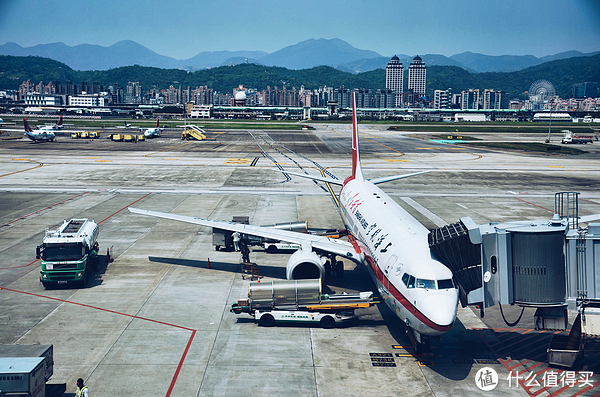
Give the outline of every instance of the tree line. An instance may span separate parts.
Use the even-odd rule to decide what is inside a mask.
[[[222,93],[230,92],[241,84],[248,88],[263,90],[268,86],[289,89],[302,86],[310,90],[325,86],[331,87],[362,88],[374,90],[385,88],[385,70],[381,69],[355,74],[344,72],[328,66],[321,66],[308,69],[294,70],[281,67],[270,67],[254,64],[244,64],[218,67],[191,72],[178,69],[165,69],[135,65],[106,70],[90,71],[77,71],[60,62],[48,58],[36,57],[0,56],[0,89],[18,89],[21,83],[29,79],[33,83],[56,81],[63,83],[70,81],[75,84],[97,82],[105,88],[116,83],[125,88],[129,82],[139,82],[144,91],[152,89],[163,89],[172,86],[191,87],[206,86]],[[572,84],[583,82],[600,82],[600,55],[589,57],[579,57],[553,61],[518,71],[502,73],[471,73],[459,67],[453,66],[427,66],[427,96],[431,98],[434,90],[445,90],[449,88],[455,93],[470,89],[492,89],[509,93],[512,98],[519,97],[526,98],[526,92],[534,81],[541,79],[549,80],[555,87],[557,94],[562,98],[570,98]],[[407,79],[408,70],[404,71]]]

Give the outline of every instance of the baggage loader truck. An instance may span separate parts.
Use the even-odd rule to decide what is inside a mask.
[[[71,283],[82,286],[87,283],[87,279],[92,270],[91,268],[97,266],[99,247],[97,240],[99,232],[98,224],[87,219],[72,219],[64,221],[60,226],[47,226],[43,244],[37,247],[35,257],[42,260],[40,279],[45,288],[55,285]]]
[[[232,305],[231,312],[237,314],[244,313],[252,315],[260,326],[272,326],[278,323],[303,323],[318,324],[324,328],[331,328],[338,324],[343,324],[357,319],[353,309],[360,308],[367,308],[374,304],[372,291],[362,292],[355,294],[340,294],[334,295],[322,294],[321,279],[307,279],[303,280],[292,280],[253,282],[249,283],[248,298],[239,300]]]

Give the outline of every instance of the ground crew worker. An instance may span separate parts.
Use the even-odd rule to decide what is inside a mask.
[[[241,235],[239,232],[235,232],[234,234],[233,232],[233,242],[235,251],[240,251],[240,247],[239,244],[241,239]]]
[[[81,378],[80,377],[77,381],[77,384],[76,397],[89,397],[88,387],[84,385],[83,379]]]
[[[245,239],[241,239],[239,243],[240,249],[242,256],[242,262],[247,263],[251,262],[250,261],[249,256],[250,250]]]

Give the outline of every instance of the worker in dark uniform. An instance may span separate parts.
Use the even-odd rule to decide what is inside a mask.
[[[242,256],[242,262],[248,263],[250,262],[249,255],[250,252],[246,239],[242,238],[239,242],[239,246]]]

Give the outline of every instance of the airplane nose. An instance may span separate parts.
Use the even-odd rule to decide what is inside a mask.
[[[442,326],[451,325],[454,321],[456,316],[458,300],[457,294],[453,293],[448,295],[438,295],[438,294],[429,296],[424,299],[419,306],[423,314],[430,320],[436,324]]]

